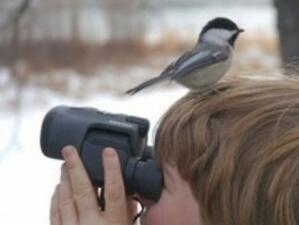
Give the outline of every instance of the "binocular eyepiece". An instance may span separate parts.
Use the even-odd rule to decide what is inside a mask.
[[[131,195],[136,193],[140,196],[155,201],[159,200],[163,187],[163,179],[161,171],[154,158],[154,151],[151,147],[146,145],[149,126],[149,121],[145,119],[121,114],[113,114],[100,111],[93,108],[81,108],[62,106],[57,106],[48,112],[43,121],[40,139],[41,149],[46,156],[56,159],[63,159],[61,151],[64,146],[71,145],[77,149],[93,185],[99,187],[103,187],[104,183],[104,177],[102,161],[102,150],[106,147],[111,147],[117,150],[120,161],[122,173],[127,195]]]

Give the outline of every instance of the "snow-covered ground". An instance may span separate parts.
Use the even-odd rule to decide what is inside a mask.
[[[35,225],[48,223],[50,198],[59,177],[61,161],[52,160],[42,155],[39,145],[39,137],[42,120],[47,111],[54,106],[62,104],[76,106],[91,106],[99,109],[116,113],[125,113],[150,119],[152,127],[149,141],[153,141],[152,132],[159,119],[172,103],[185,94],[187,90],[177,86],[167,89],[162,86],[148,90],[133,97],[117,96],[108,90],[96,94],[87,98],[65,97],[47,89],[43,90],[29,84],[22,92],[22,99],[19,111],[7,110],[0,101],[0,175],[1,182],[0,189],[0,225],[26,224]],[[218,16],[229,16],[238,22],[243,29],[256,30],[271,34],[275,33],[275,11],[269,7],[233,8],[235,7],[225,8],[202,9],[199,16],[196,10],[192,10],[187,13],[182,11],[175,13],[171,11],[164,13],[162,21],[152,20],[148,37],[151,41],[155,41],[165,26],[175,29],[185,29],[196,33],[208,19]],[[0,98],[4,100],[14,95],[14,86],[6,88],[4,93],[0,93]],[[8,78],[6,70],[0,70],[0,86],[6,82]],[[77,88],[81,81],[74,77],[70,86]],[[115,79],[110,82],[124,82],[119,79]],[[137,73],[143,72],[141,67]],[[13,134],[14,140],[10,141]],[[182,35],[190,34],[182,32]],[[133,86],[133,80],[131,85],[124,86]]]

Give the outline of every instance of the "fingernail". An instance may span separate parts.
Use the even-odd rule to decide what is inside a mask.
[[[103,154],[104,152],[104,156],[107,157],[114,157],[115,155],[116,154],[114,149],[110,148],[105,148]]]
[[[75,148],[71,146],[67,146],[65,147],[64,147],[62,151],[62,156],[63,154],[64,159],[66,159],[73,155],[75,151]]]

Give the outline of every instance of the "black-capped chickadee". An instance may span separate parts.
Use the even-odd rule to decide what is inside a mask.
[[[185,53],[175,61],[168,66],[159,76],[151,79],[127,91],[126,94],[133,94],[147,87],[160,82],[168,80],[173,80],[191,89],[202,90],[208,87],[219,80],[220,78],[224,76],[230,67],[234,48],[234,44],[239,34],[245,30],[239,28],[234,22],[226,18],[218,17],[208,22],[203,28],[201,32],[197,43],[192,50]]]

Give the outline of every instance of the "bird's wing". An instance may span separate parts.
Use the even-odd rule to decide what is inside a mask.
[[[174,73],[176,73],[177,68],[179,64],[180,64],[191,56],[193,52],[191,51],[187,51],[189,52],[186,52],[175,61],[173,62],[168,66],[161,72],[160,77],[166,78],[167,77],[173,74]]]
[[[197,51],[192,51],[187,55],[181,57],[183,58],[178,59],[173,69],[174,76],[172,76],[172,79],[175,79],[191,72],[198,69],[213,65],[228,59],[229,55],[229,49],[225,48],[226,49],[222,48],[223,49],[200,49]]]

